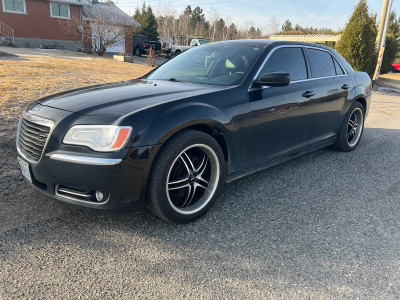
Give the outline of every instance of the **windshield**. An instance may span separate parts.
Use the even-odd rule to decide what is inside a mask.
[[[210,42],[211,41],[205,40],[199,40],[200,45],[209,44]]]
[[[225,45],[212,44],[203,46],[196,47],[184,52],[175,58],[162,65],[148,76],[147,79],[159,80],[186,81],[195,83],[219,85],[233,85],[239,83],[249,71],[252,65],[262,52],[264,48],[262,46],[246,45],[237,45],[227,44]]]

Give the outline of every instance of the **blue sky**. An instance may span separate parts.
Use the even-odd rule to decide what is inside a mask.
[[[218,10],[219,16],[225,19],[229,16],[232,21],[236,24],[244,26],[253,23],[255,27],[259,27],[264,33],[268,33],[270,18],[275,15],[280,27],[286,19],[290,19],[293,25],[298,24],[302,26],[324,27],[328,27],[336,30],[343,29],[351,14],[355,5],[357,4],[359,0],[267,0],[194,0],[190,1],[184,0],[147,0],[146,3],[151,5],[156,9],[166,3],[175,9],[177,14],[180,14],[187,5],[200,6],[204,11],[206,15],[213,9]],[[126,12],[132,16],[136,7],[142,5],[143,1],[135,0],[115,0],[115,3]],[[377,13],[379,19],[382,7],[383,0],[369,0],[368,5],[371,13]],[[392,8],[399,16],[400,13],[400,1],[394,0]]]

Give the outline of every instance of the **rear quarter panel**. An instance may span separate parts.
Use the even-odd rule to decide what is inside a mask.
[[[365,99],[366,109],[365,113],[367,118],[369,112],[371,100],[372,92],[372,83],[371,79],[367,73],[358,71],[354,71],[353,74],[352,73],[355,83],[355,91],[354,100]]]

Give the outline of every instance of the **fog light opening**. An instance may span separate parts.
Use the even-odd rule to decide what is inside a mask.
[[[100,191],[96,191],[95,194],[96,200],[100,202],[103,200],[104,196],[104,194]]]

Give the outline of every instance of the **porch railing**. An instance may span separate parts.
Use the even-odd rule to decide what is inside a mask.
[[[0,36],[3,36],[7,38],[11,42],[14,44],[14,29],[9,26],[8,25],[1,21],[0,22]]]

